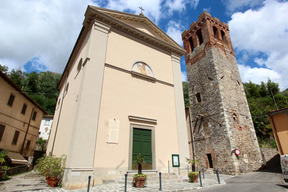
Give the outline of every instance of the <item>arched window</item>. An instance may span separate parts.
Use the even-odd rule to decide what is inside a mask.
[[[69,82],[68,82],[65,89],[64,95],[67,95],[69,86]]]
[[[201,97],[200,93],[196,93],[196,100],[198,103],[201,102]]]
[[[217,38],[218,40],[218,35],[217,32],[218,34],[218,29],[214,26],[213,25],[214,38]]]
[[[153,73],[152,70],[146,63],[142,62],[139,61],[139,62],[134,63],[132,67],[132,71],[140,73],[148,76],[153,77]]]
[[[190,49],[191,47],[191,52],[195,51],[194,50],[194,47],[192,37],[189,38]]]
[[[222,29],[221,31],[221,34],[223,42],[227,44],[225,33]]]
[[[199,45],[201,45],[203,43],[203,39],[201,31],[201,29],[199,29],[196,33],[199,41]]]
[[[234,124],[238,124],[238,119],[236,114],[234,112],[233,114],[233,118]]]

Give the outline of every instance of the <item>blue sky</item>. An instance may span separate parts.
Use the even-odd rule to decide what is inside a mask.
[[[8,66],[9,70],[20,68],[28,72],[35,71],[50,71],[62,73],[81,29],[85,11],[89,4],[97,6],[136,14],[140,13],[139,5],[145,9],[144,14],[177,42],[182,46],[181,34],[193,21],[197,21],[198,17],[204,10],[208,12],[212,15],[229,24],[232,43],[235,51],[240,73],[243,82],[251,81],[258,84],[262,81],[266,82],[268,77],[279,84],[282,91],[288,88],[288,4],[287,0],[166,0],[72,0],[10,0],[1,2],[0,11],[0,26],[1,30],[0,43],[0,64]],[[186,80],[186,72],[184,58],[181,58],[182,79]]]

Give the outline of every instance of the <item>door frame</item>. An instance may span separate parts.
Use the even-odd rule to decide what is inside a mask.
[[[151,142],[152,164],[152,170],[155,170],[156,168],[156,163],[155,158],[156,160],[155,153],[155,127],[153,126],[144,125],[138,124],[134,124],[130,123],[130,128],[129,145],[129,153],[128,166],[128,170],[132,170],[132,163],[133,145],[133,129],[136,128],[142,129],[151,130]]]

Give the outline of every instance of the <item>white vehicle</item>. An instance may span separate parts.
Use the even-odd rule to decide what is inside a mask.
[[[288,155],[282,155],[281,158],[281,167],[285,183],[286,182],[288,182]]]

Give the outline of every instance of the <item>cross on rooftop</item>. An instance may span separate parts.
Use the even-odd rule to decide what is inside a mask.
[[[146,10],[143,8],[141,7],[143,6],[139,7],[140,10],[141,8],[141,14],[143,10],[144,11]]]

